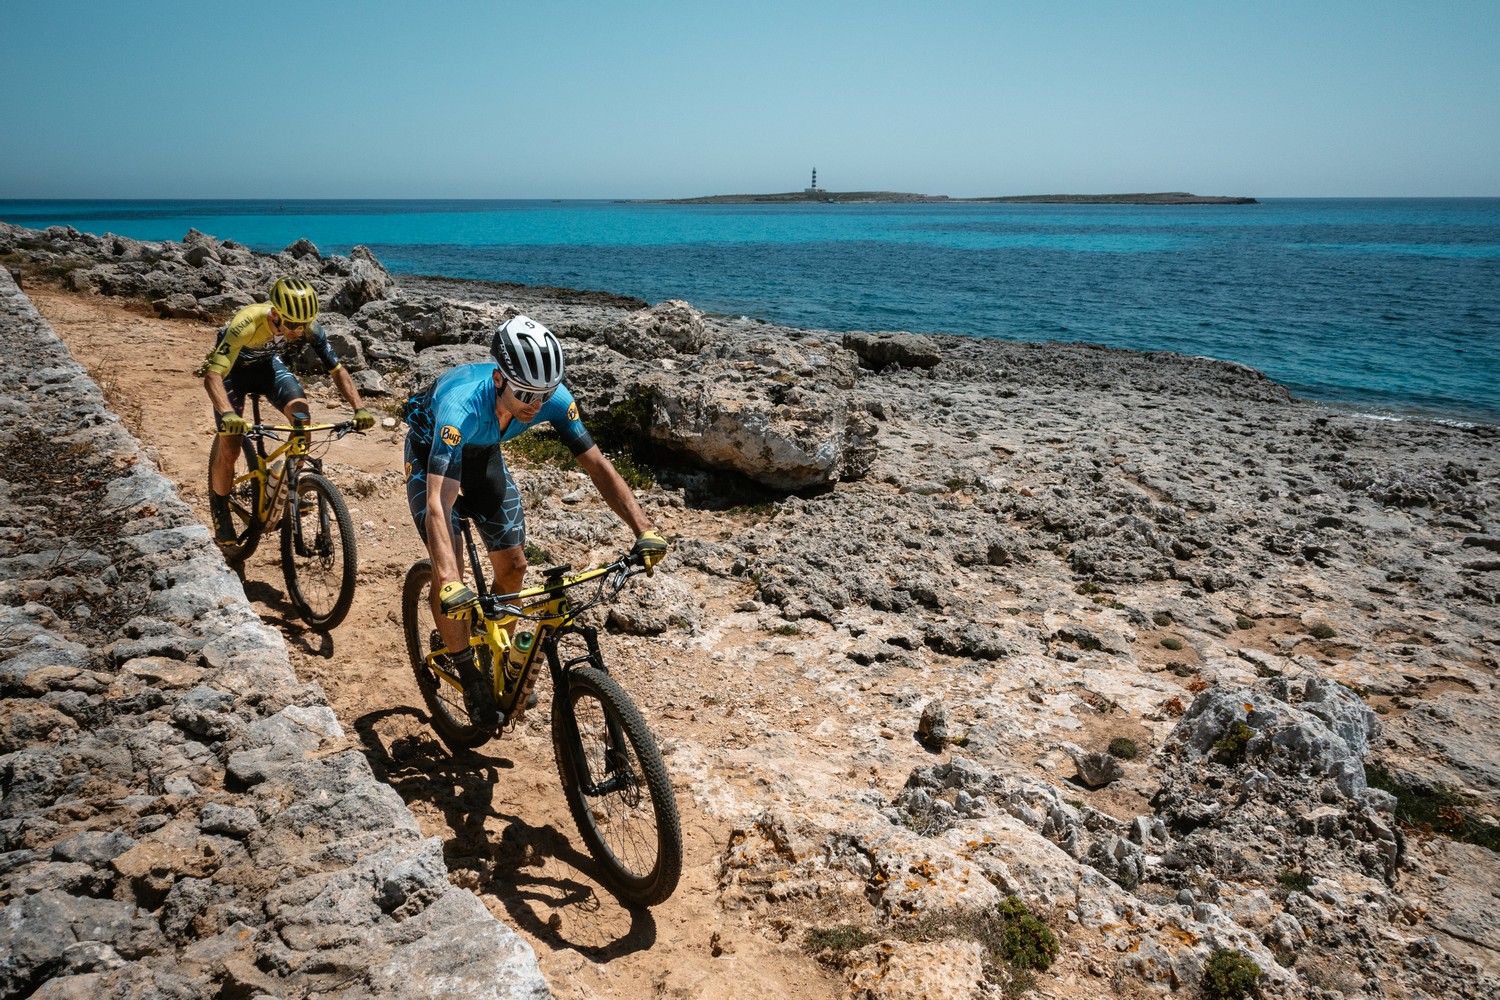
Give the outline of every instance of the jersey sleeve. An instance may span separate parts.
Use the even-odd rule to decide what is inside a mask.
[[[247,309],[237,313],[221,331],[215,347],[205,359],[197,374],[202,375],[212,372],[225,376],[230,372],[240,351],[246,344],[256,328],[257,318],[251,310]]]
[[[546,421],[553,427],[562,442],[576,456],[594,447],[595,443],[582,421],[576,400],[566,386],[560,386],[538,415],[538,421]]]
[[[463,450],[466,436],[470,433],[470,423],[466,409],[450,400],[445,406],[443,401],[435,399],[432,406],[431,427],[432,440],[428,456],[427,467],[429,476],[442,476],[450,478],[461,478]]]
[[[329,343],[326,333],[320,324],[314,321],[307,334],[308,342],[322,364],[326,372],[332,374],[341,364],[340,359]]]

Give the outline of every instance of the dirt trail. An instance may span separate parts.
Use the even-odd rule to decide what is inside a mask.
[[[359,537],[359,584],[349,619],[329,636],[305,630],[287,603],[275,544],[263,545],[243,569],[245,591],[267,622],[283,630],[299,677],[321,684],[350,739],[408,804],[427,835],[442,838],[453,882],[475,890],[494,914],[530,940],[556,996],[567,998],[844,996],[843,984],[789,942],[780,942],[751,927],[749,913],[722,909],[716,883],[719,857],[732,833],[726,822],[705,812],[676,775],[686,846],[683,881],[673,898],[646,913],[629,911],[600,885],[573,825],[555,773],[544,711],[536,712],[513,733],[467,757],[451,757],[430,731],[406,662],[399,620],[399,592],[406,567],[425,554],[406,513],[400,466],[401,428],[377,430],[336,443],[325,456],[326,467],[346,495]],[[197,322],[156,319],[95,297],[28,288],[36,306],[100,385],[108,402],[149,449],[189,503],[206,518],[205,469],[211,435],[208,402],[193,372],[213,340],[215,329]],[[672,683],[655,683],[647,671],[659,661],[675,675],[734,685],[754,680],[736,676],[733,659],[674,643],[667,659],[659,641],[612,635],[608,638],[611,663],[661,740],[683,739],[716,746],[735,735],[732,698],[711,706]],[[663,532],[672,535],[719,535],[726,515],[663,505],[651,508]],[[706,603],[704,621],[722,622],[740,594],[704,575],[684,573],[681,579]],[[342,403],[330,387],[309,386],[315,414],[341,419]],[[726,628],[715,647],[720,650],[765,639]],[[877,779],[882,787],[899,787],[907,767],[899,760]],[[810,689],[798,703],[803,713],[818,718]],[[754,775],[729,776],[751,786]]]

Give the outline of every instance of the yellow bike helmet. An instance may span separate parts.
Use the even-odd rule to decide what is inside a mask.
[[[319,304],[316,292],[312,285],[304,279],[290,276],[285,276],[278,279],[273,285],[270,291],[270,300],[284,322],[291,324],[309,324],[319,315]]]

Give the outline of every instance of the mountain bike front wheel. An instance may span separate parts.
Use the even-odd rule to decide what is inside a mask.
[[[254,553],[261,539],[264,526],[259,515],[264,499],[265,479],[249,476],[258,466],[258,457],[253,444],[247,437],[241,437],[241,453],[236,458],[228,503],[235,539],[230,542],[220,542],[218,546],[226,561],[232,564],[245,561]],[[224,445],[222,437],[216,434],[210,448],[208,489],[212,495],[212,469],[217,450]]]
[[[311,628],[322,631],[331,630],[343,621],[352,603],[357,567],[354,530],[345,502],[335,486],[319,473],[303,473],[297,479],[295,494],[287,497],[281,540],[282,566],[290,601]]]
[[[653,736],[627,694],[610,676],[594,668],[579,666],[566,671],[566,689],[553,695],[552,732],[556,762],[572,816],[593,857],[604,870],[607,882],[629,903],[647,906],[665,901],[677,887],[682,867],[682,839],[679,816],[671,783]]]
[[[493,730],[471,724],[462,690],[439,676],[426,662],[427,655],[443,646],[432,611],[431,592],[433,575],[430,560],[424,559],[414,564],[407,573],[402,593],[402,620],[408,654],[418,688],[428,709],[431,725],[445,744],[456,752],[476,748],[494,736]],[[476,647],[477,662],[485,682],[493,684],[492,657],[488,646]]]

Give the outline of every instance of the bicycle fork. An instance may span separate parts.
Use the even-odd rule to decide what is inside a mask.
[[[605,751],[605,775],[596,775],[591,772],[589,756],[585,750],[569,689],[573,668],[584,665],[591,666],[603,673],[608,673],[598,646],[597,628],[576,625],[560,630],[549,645],[548,654],[554,685],[554,698],[561,698],[566,710],[560,713],[564,723],[566,740],[579,769],[579,784],[585,796],[596,797],[639,787],[639,781],[629,763],[626,736],[611,712],[604,712],[606,732]],[[583,638],[588,652],[563,663],[558,659],[556,639],[565,634],[577,634]]]

